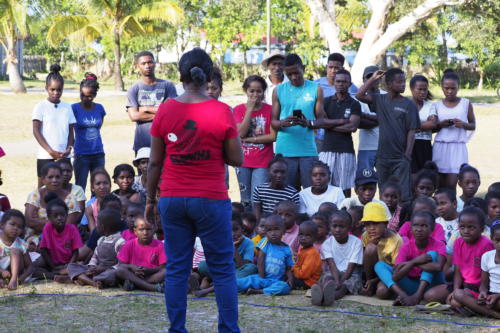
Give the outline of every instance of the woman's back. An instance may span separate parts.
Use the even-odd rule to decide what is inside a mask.
[[[160,188],[162,196],[175,196],[202,197],[222,200],[228,198],[227,191],[224,181],[225,172],[223,155],[224,141],[233,138],[238,135],[234,119],[230,107],[224,103],[211,99],[197,103],[184,103],[177,100],[171,99],[161,105],[155,117],[151,132],[153,136],[163,139],[165,146],[165,160]]]

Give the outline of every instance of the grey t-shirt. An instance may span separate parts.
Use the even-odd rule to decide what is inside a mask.
[[[168,98],[173,98],[177,97],[176,89],[172,82],[158,79],[156,83],[151,86],[140,81],[135,83],[128,89],[127,96],[128,100],[127,107],[154,106],[159,106],[162,102]],[[152,121],[143,122],[141,121],[136,121],[136,126],[133,149],[136,151],[143,147],[150,147],[151,143],[151,137],[150,132]]]
[[[382,159],[399,159],[403,157],[406,149],[408,131],[420,128],[420,123],[418,110],[414,102],[406,98],[395,100],[391,99],[388,94],[373,94],[373,103],[378,116],[379,128],[379,138],[377,158]]]

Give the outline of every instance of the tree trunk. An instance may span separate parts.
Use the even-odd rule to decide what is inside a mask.
[[[477,85],[477,90],[482,90],[483,88],[484,75],[484,71],[482,67],[478,67],[480,77],[479,78],[478,87]]]
[[[372,9],[372,14],[364,36],[356,56],[351,73],[354,82],[357,86],[362,83],[362,74],[365,67],[376,63],[376,59],[388,49],[392,43],[396,41],[414,26],[432,15],[433,11],[445,5],[459,5],[469,0],[427,0],[396,22],[387,25],[386,19],[392,0],[370,0],[370,6]],[[382,28],[388,26],[384,33]]]
[[[18,62],[16,51],[15,49],[15,45],[8,45],[7,55],[5,60],[7,67],[6,73],[9,77],[9,81],[11,88],[14,93],[26,93],[27,91],[17,66]]]
[[[320,28],[320,32],[322,36],[327,42],[330,53],[337,52],[342,54],[342,46],[340,42],[340,26],[336,23],[335,4],[335,0],[305,0],[310,9],[311,13],[315,16]]]
[[[243,53],[244,62],[243,66],[244,74],[244,78],[247,78],[248,76],[248,63],[246,50],[244,50]]]
[[[120,40],[120,35],[118,30],[118,26],[115,26],[113,35],[114,47],[114,73],[115,89],[120,91],[124,91],[124,83],[122,77],[120,59],[121,61]]]

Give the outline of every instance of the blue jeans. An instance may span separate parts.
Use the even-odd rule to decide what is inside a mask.
[[[240,167],[236,167],[236,173],[238,180],[240,192],[241,200],[240,200],[246,209],[250,210],[251,202],[251,198],[254,188],[264,183],[268,182],[269,177],[267,168],[258,168]]]
[[[312,166],[313,162],[318,160],[318,156],[308,156],[304,157],[283,157],[287,163],[287,181],[288,185],[292,186],[297,188],[301,186],[305,189],[305,188],[310,187],[312,183],[311,178]]]
[[[435,286],[445,283],[443,272],[432,272],[422,271],[421,275],[419,279],[413,279],[406,276],[402,279],[396,282],[392,279],[393,270],[393,266],[381,261],[380,261],[375,264],[375,271],[382,282],[389,288],[396,283],[400,287],[409,295],[413,295],[418,289],[420,281],[425,281],[429,284],[426,289],[429,289]],[[426,252],[432,257],[432,261],[435,262],[438,260],[438,256],[437,252],[433,251]]]
[[[257,274],[255,274],[240,278],[237,279],[237,283],[238,291],[241,292],[248,290],[249,288],[256,289],[262,289],[265,295],[286,295],[290,293],[291,289],[289,285],[285,282],[280,280],[268,278],[262,278]]]
[[[85,192],[87,180],[88,175],[92,173],[96,168],[104,168],[105,164],[105,156],[104,152],[99,154],[87,155],[76,155],[74,159],[75,184],[81,186]]]
[[[376,160],[377,150],[360,150],[359,149],[358,154],[357,170],[361,170],[366,169],[374,170],[376,162]]]
[[[233,263],[234,249],[232,238],[231,213],[231,204],[229,200],[218,200],[195,197],[162,197],[158,205],[165,237],[165,249],[167,257],[167,274],[165,280],[165,295],[167,311],[171,326],[168,332],[187,332],[185,327],[187,303],[187,281],[191,271],[195,237],[200,236],[206,260],[208,264],[213,281],[219,314],[218,328],[219,332],[240,332],[238,325],[238,303],[234,261]]]

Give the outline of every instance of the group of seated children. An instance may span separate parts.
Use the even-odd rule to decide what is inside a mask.
[[[382,186],[379,200],[375,199],[378,180],[375,171],[364,169],[356,174],[354,198],[344,198],[341,192],[330,190],[330,169],[319,161],[312,169],[313,185],[300,193],[284,183],[287,165],[279,156],[270,164],[270,181],[254,191],[254,212],[247,212],[242,204],[233,203],[232,227],[234,250],[234,263],[238,291],[246,294],[287,295],[294,289],[307,290],[313,305],[328,306],[348,294],[359,294],[394,300],[394,305],[412,306],[424,302],[448,303],[454,311],[461,315],[480,314],[500,318],[500,183],[492,183],[484,200],[475,196],[480,184],[479,172],[467,164],[460,169],[459,184],[464,192],[459,196],[451,190],[438,188],[438,176],[430,166],[420,171],[414,178],[414,199],[410,202],[401,203],[401,189],[397,181],[389,181]],[[112,177],[103,169],[96,169],[91,176],[92,199],[87,202],[84,217],[79,224],[70,223],[68,202],[56,182],[61,176],[61,165],[48,163],[42,170],[42,182],[47,185],[36,192],[41,198],[27,202],[27,216],[14,209],[4,211],[0,224],[0,286],[15,290],[18,285],[33,279],[52,279],[58,282],[93,286],[100,289],[120,285],[126,290],[136,289],[163,292],[166,258],[161,240],[163,236],[159,223],[150,224],[144,217],[143,193],[146,177],[143,161],[134,161],[141,173],[137,178],[131,165],[122,164],[116,167]],[[189,290],[198,297],[203,297],[215,290],[203,250],[203,240],[197,238],[193,250],[192,274],[189,278]],[[111,193],[112,179],[119,189]],[[77,205],[72,207],[72,212],[78,212]],[[34,210],[35,200],[40,208]]]

